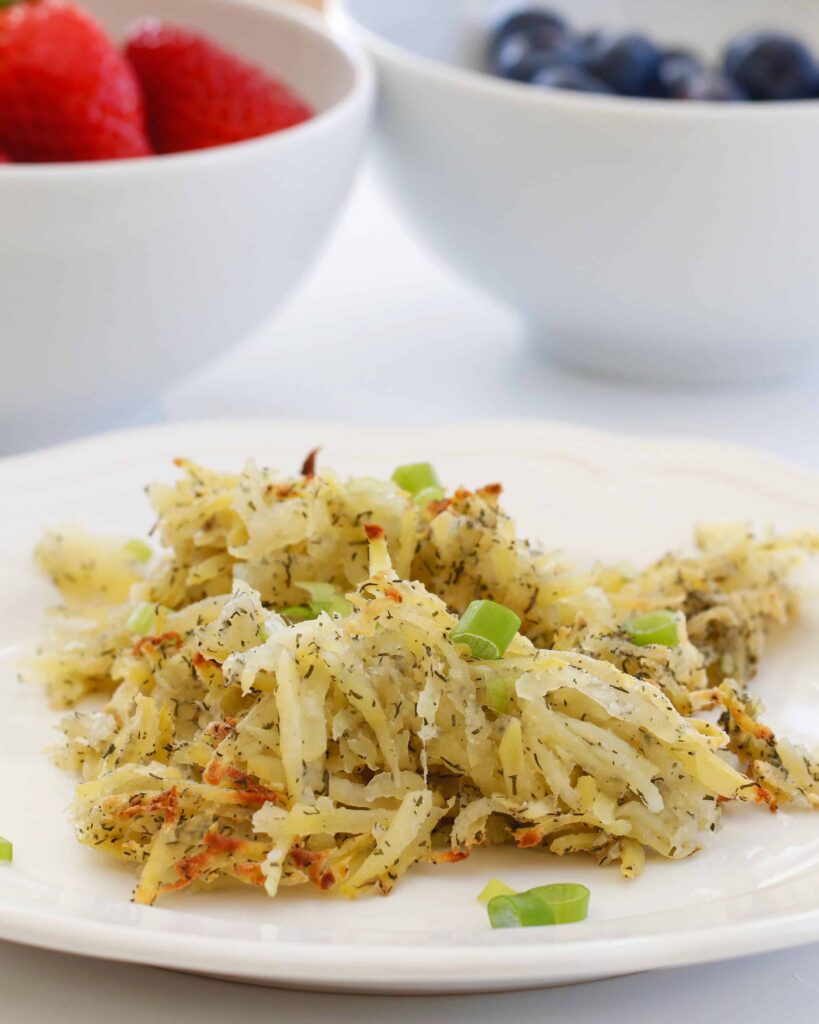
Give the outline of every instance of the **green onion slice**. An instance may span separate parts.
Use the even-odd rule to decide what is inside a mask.
[[[352,606],[341,593],[338,587],[329,583],[296,581],[296,585],[310,596],[308,607],[313,614],[307,618],[316,618],[321,612],[336,613],[343,616],[348,615],[352,610]]]
[[[339,589],[331,583],[295,581],[295,585],[306,592],[310,598],[310,603],[317,602],[328,602],[333,600],[339,596]]]
[[[288,606],[280,612],[282,616],[294,622],[298,622],[307,621],[318,617],[319,612],[314,610],[308,605],[299,605],[297,606]]]
[[[408,492],[417,500],[421,500],[421,495],[433,489],[443,497],[443,491],[440,481],[434,468],[430,463],[416,463],[397,467],[392,475],[392,479],[399,487]],[[434,498],[430,498],[426,500],[441,500]]]
[[[528,890],[528,894],[535,896],[549,906],[554,918],[553,923],[558,924],[575,923],[585,920],[588,914],[590,891],[586,886],[576,883],[558,883],[533,888]]]
[[[157,618],[157,606],[151,603],[140,603],[133,610],[126,623],[126,629],[130,632],[143,636],[148,635],[155,631]]]
[[[445,496],[444,488],[440,486],[432,486],[423,489],[414,496],[415,503],[421,506],[425,506],[432,502],[439,502],[443,500]]]
[[[625,623],[625,630],[631,641],[638,646],[660,645],[670,647],[674,647],[679,644],[678,615],[672,611],[661,610],[634,617]]]
[[[514,895],[516,891],[502,881],[495,879],[491,879],[486,885],[477,898],[480,901],[487,904],[494,898],[498,896],[508,895]]]
[[[521,621],[513,611],[490,600],[479,600],[471,602],[451,635],[453,643],[466,644],[475,658],[486,660],[497,660],[503,655],[514,637],[520,629]]]
[[[487,707],[498,714],[507,714],[509,710],[509,703],[513,687],[511,681],[493,672],[487,675],[485,682]]]
[[[135,561],[143,564],[147,564],[153,556],[153,550],[148,544],[139,539],[133,539],[124,544],[123,549],[126,554]]]
[[[338,614],[342,616],[348,615],[352,610],[351,604],[344,598],[340,596],[330,601],[322,602],[310,602],[311,609],[315,612],[316,616],[322,612],[326,612],[330,614]]]
[[[535,927],[555,924],[550,907],[537,897],[525,892],[511,895],[498,895],[488,902],[487,909],[491,924],[494,929],[509,928]]]
[[[487,908],[492,928],[533,927],[581,922],[587,917],[590,893],[584,885],[565,883],[538,887],[517,894],[496,896],[489,901]]]
[[[13,859],[13,844],[8,840],[0,836],[0,862],[11,862]]]

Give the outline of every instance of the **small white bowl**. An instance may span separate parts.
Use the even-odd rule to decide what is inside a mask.
[[[770,104],[708,104],[601,97],[554,91],[503,81],[482,72],[488,29],[500,9],[525,4],[481,0],[346,0],[346,9],[378,64],[382,88],[379,145],[383,168],[397,200],[422,235],[462,273],[522,312],[537,342],[562,359],[587,368],[635,377],[711,382],[756,380],[792,374],[815,362],[819,349],[819,288],[815,272],[819,239],[819,101]],[[819,49],[816,0],[555,0],[547,5],[565,13],[578,28],[639,29],[665,44],[686,44],[715,59],[731,36],[750,27],[778,27],[794,31]]]
[[[167,386],[250,334],[282,303],[311,265],[348,191],[369,128],[374,88],[370,63],[357,46],[340,39],[320,16],[284,0],[82,0],[118,38],[134,19],[153,15],[202,31],[290,83],[319,113],[307,123],[260,139],[193,153],[132,161],[0,167],[0,452],[67,437],[161,393]]]

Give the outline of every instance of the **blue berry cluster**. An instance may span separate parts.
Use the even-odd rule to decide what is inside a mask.
[[[539,8],[525,8],[507,15],[492,32],[489,57],[491,71],[504,78],[540,86],[591,93],[662,99],[717,101],[770,101],[799,100],[819,97],[819,67],[810,49],[801,40],[781,32],[747,32],[728,44],[720,68],[708,67],[697,55],[683,49],[664,49],[641,33],[620,34],[603,31],[580,34],[572,30],[565,19],[550,11]]]

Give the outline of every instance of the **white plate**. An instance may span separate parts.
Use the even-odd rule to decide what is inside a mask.
[[[65,814],[73,783],[50,765],[43,749],[52,741],[54,720],[37,689],[17,682],[13,661],[35,640],[42,609],[53,596],[32,570],[29,553],[42,527],[71,520],[126,534],[149,527],[151,516],[139,488],[150,479],[174,477],[171,457],[185,454],[224,468],[238,468],[247,455],[295,472],[308,448],[323,443],[322,461],[345,473],[388,474],[396,463],[430,458],[448,483],[472,485],[503,479],[507,503],[525,531],[581,557],[643,560],[688,541],[692,524],[701,519],[739,518],[786,529],[819,522],[819,477],[745,450],[674,441],[648,442],[597,434],[560,425],[498,423],[420,430],[353,429],[346,427],[245,422],[174,426],[112,435],[0,463],[0,683],[5,727],[0,748],[0,832],[15,841],[15,864],[0,868],[0,937],[54,949],[268,983],[323,989],[400,992],[482,991],[556,984],[772,950],[819,939],[819,816],[729,808],[725,830],[706,839],[706,850],[680,864],[650,860],[643,878],[631,883],[588,862],[518,850],[478,853],[460,866],[415,868],[390,898],[345,903],[290,889],[274,902],[247,890],[173,897],[154,909],[131,905],[132,872],[76,844]],[[758,691],[777,696],[773,724],[808,743],[819,739],[819,600],[809,599],[800,622],[777,639],[764,663]],[[475,896],[487,878],[498,875],[516,887],[561,880],[583,880],[592,890],[591,914],[583,925],[493,933]]]

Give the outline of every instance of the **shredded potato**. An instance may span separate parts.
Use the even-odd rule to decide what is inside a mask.
[[[57,706],[72,707],[91,693],[104,693],[103,710],[73,710],[65,720],[60,764],[82,776],[72,811],[80,841],[139,865],[136,902],[151,903],[162,894],[230,879],[277,893],[280,887],[303,884],[350,897],[389,890],[414,863],[460,861],[477,846],[505,842],[563,855],[582,852],[633,877],[642,872],[647,851],[672,859],[689,856],[719,824],[722,801],[819,804],[819,766],[808,754],[759,723],[760,708],[746,691],[772,625],[787,620],[796,609],[788,573],[819,541],[814,535],[757,540],[745,531],[701,530],[697,557],[667,556],[641,573],[598,567],[582,570],[517,538],[512,521],[500,510],[498,485],[419,507],[396,485],[367,478],[342,481],[327,471],[286,478],[249,463],[238,477],[215,473],[183,461],[179,484],[149,488],[165,553],[146,568],[129,559],[122,545],[66,531],[43,538],[37,559],[59,587],[65,604],[34,666]],[[459,612],[481,597],[491,597],[519,613],[523,629],[499,661],[479,661],[451,637]],[[679,644],[636,647],[623,625],[634,613],[659,609],[679,611]],[[294,623],[288,609],[305,605],[316,582],[345,595],[350,609]],[[720,707],[720,726],[693,716]],[[134,634],[134,615],[151,623],[148,635]]]

